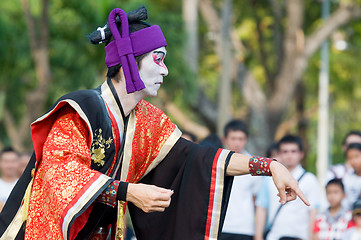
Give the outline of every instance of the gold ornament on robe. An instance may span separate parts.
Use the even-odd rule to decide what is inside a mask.
[[[102,129],[97,129],[94,134],[94,138],[93,140],[91,150],[90,148],[91,154],[91,158],[93,162],[99,166],[103,166],[105,163],[104,159],[105,157],[105,149],[109,149],[111,144],[113,143],[113,140],[110,136],[108,140],[105,140],[102,135]]]

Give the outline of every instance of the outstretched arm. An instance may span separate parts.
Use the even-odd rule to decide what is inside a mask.
[[[271,161],[268,167],[273,179],[275,185],[279,192],[278,196],[280,197],[280,203],[284,204],[289,201],[295,200],[297,196],[307,205],[310,205],[308,201],[305,197],[301,190],[299,189],[297,180],[293,178],[289,171],[281,164],[276,161]],[[250,157],[242,154],[235,153],[232,156],[228,165],[226,174],[229,176],[234,176],[246,174],[250,173],[249,166]]]

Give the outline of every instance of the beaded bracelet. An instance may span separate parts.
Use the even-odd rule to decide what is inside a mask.
[[[117,194],[119,185],[119,181],[116,180],[114,181],[108,185],[108,186],[99,196],[96,201],[99,202],[100,202],[112,207],[115,207],[117,203]]]
[[[272,174],[270,170],[270,164],[272,161],[276,161],[277,160],[272,158],[258,157],[254,156],[249,159],[249,171],[252,176],[272,176]]]

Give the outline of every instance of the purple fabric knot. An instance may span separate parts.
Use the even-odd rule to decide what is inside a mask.
[[[140,30],[129,35],[129,25],[126,13],[121,8],[116,8],[111,11],[108,18],[108,24],[113,36],[115,40],[110,43],[105,47],[106,55],[105,62],[108,67],[114,66],[121,63],[125,77],[127,93],[130,93],[141,90],[145,88],[144,84],[140,77],[137,65],[134,56],[138,56],[167,45],[165,38],[159,26],[155,25]],[[121,35],[116,25],[116,17],[119,16],[121,23]]]
[[[117,41],[116,40],[116,44],[118,49],[118,55],[121,56],[127,55],[129,54],[133,54],[133,49],[130,37],[124,37]]]

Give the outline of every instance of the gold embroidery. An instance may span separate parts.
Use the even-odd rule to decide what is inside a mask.
[[[110,136],[108,140],[105,140],[102,135],[102,129],[97,129],[94,134],[94,138],[91,149],[91,158],[93,162],[99,166],[103,166],[105,163],[104,159],[105,157],[105,149],[109,149],[111,144],[113,143],[113,140]]]
[[[174,131],[177,128],[163,112],[146,101],[142,100],[138,104],[135,109],[135,117],[136,123],[135,125],[134,136],[132,140],[132,153],[129,165],[127,177],[127,182],[138,182],[143,176],[148,168],[156,158],[169,137]]]
[[[56,120],[53,125],[43,146],[41,161],[38,163],[37,170],[33,179],[33,183],[27,213],[25,239],[63,239],[63,226],[68,227],[69,222],[63,222],[62,217],[66,212],[68,207],[80,196],[85,196],[82,189],[87,189],[101,174],[90,169],[91,158],[87,140],[84,136],[89,136],[85,124],[75,115],[73,110],[68,110],[64,109],[61,117]],[[73,127],[77,127],[81,135],[74,134]],[[89,200],[85,200],[78,206],[82,206]],[[93,192],[88,195],[92,196]]]

